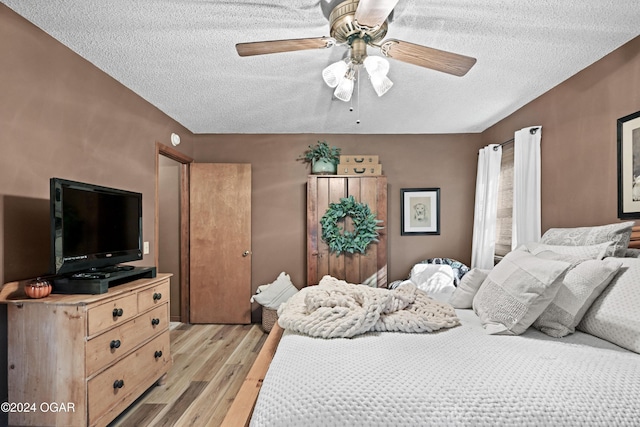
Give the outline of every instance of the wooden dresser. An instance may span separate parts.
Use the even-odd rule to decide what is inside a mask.
[[[14,405],[15,412],[9,412],[9,424],[29,426],[106,426],[154,383],[162,383],[172,363],[169,334],[169,274],[159,274],[154,278],[140,279],[110,288],[107,293],[96,295],[64,295],[54,294],[42,299],[20,298],[18,291],[1,302],[8,304],[8,384],[9,402]]]

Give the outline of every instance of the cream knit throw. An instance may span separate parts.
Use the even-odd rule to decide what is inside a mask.
[[[351,284],[327,275],[323,277],[318,286],[305,287],[280,306],[278,313],[280,327],[311,336],[326,338],[350,337],[370,331],[431,332],[443,328],[449,328],[458,325],[459,321],[452,306],[431,299],[425,292],[418,289],[412,284],[406,284],[392,290]]]

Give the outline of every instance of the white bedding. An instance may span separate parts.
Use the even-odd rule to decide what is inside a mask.
[[[436,333],[412,334],[393,332],[372,332],[349,339],[321,339],[285,332],[263,383],[251,421],[251,426],[304,426],[516,426],[640,426],[640,355],[581,332],[562,338],[551,338],[532,328],[520,336],[487,335],[472,310],[456,310],[462,325]]]

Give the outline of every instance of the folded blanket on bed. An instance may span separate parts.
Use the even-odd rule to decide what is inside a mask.
[[[282,328],[312,336],[326,338],[350,337],[370,331],[429,332],[458,325],[459,321],[452,306],[432,299],[424,292],[409,283],[392,290],[351,284],[330,276],[324,276],[318,285],[304,288],[279,307],[278,314],[278,322]]]

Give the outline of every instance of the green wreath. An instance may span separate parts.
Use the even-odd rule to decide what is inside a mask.
[[[382,221],[376,219],[376,216],[371,211],[368,205],[356,202],[353,196],[345,198],[341,198],[339,203],[330,203],[329,207],[327,211],[320,221],[322,229],[322,238],[329,246],[330,252],[335,252],[338,257],[343,251],[352,254],[356,252],[365,253],[366,249],[371,242],[377,242],[379,234],[378,230],[384,228],[377,225]],[[344,231],[344,227],[339,227],[338,222],[348,216],[351,218],[353,223],[354,231]]]

